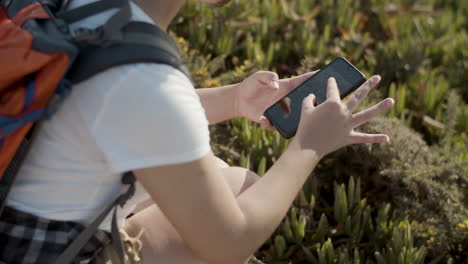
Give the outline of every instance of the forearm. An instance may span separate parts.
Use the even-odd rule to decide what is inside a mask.
[[[235,106],[236,90],[235,92],[236,84],[231,85],[213,88],[201,88],[195,89],[200,98],[203,107],[204,107],[209,124],[213,124],[227,120],[237,117]]]
[[[246,228],[236,244],[240,254],[248,254],[253,252],[270,236],[280,223],[285,216],[293,201],[308,177],[320,159],[320,156],[315,152],[311,150],[301,150],[293,141],[280,158],[263,177],[237,197],[238,204],[246,219]]]

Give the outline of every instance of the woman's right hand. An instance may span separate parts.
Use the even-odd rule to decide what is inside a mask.
[[[371,89],[377,85],[380,81],[381,77],[377,75],[370,78],[359,88],[353,93],[349,97],[345,102],[341,101],[337,84],[334,78],[328,79],[327,96],[327,100],[318,106],[314,106],[315,96],[311,94],[303,100],[301,118],[296,136],[292,143],[303,149],[308,149],[313,150],[321,157],[340,148],[351,144],[368,143],[385,143],[389,141],[389,136],[382,134],[367,134],[354,131],[354,129],[372,119],[377,115],[393,106],[394,102],[393,98],[387,98],[373,106],[354,114],[352,113],[355,109],[367,95]]]

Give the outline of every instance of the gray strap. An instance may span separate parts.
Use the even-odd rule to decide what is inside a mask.
[[[77,256],[81,250],[96,232],[99,226],[114,207],[114,210],[111,229],[113,242],[116,247],[117,253],[120,259],[121,264],[124,264],[124,252],[118,229],[116,212],[119,205],[122,207],[128,199],[130,199],[133,195],[135,191],[135,185],[134,187],[135,177],[130,171],[122,176],[122,183],[130,185],[127,191],[119,196],[100,213],[75,239],[61,255],[56,259],[55,264],[64,264],[71,263]]]
[[[180,57],[176,47],[171,45],[168,41],[164,41],[159,37],[151,34],[134,32],[124,32],[124,38],[119,42],[122,43],[130,43],[146,45],[155,47],[168,52],[173,56],[180,60]]]
[[[118,259],[120,263],[119,264],[123,264],[125,263],[125,259],[124,246],[120,236],[120,234],[117,222],[117,208],[115,208],[113,214],[111,225],[111,229],[112,245],[113,245],[118,257]],[[113,264],[117,264],[118,263],[111,263]]]
[[[56,16],[69,24],[94,14],[97,14],[111,8],[119,8],[117,12],[104,23],[104,25],[96,29],[83,28],[79,28],[70,32],[73,41],[102,46],[102,47],[106,47],[123,39],[122,28],[130,22],[131,16],[130,0],[117,0],[113,1],[103,0],[102,1],[94,2],[90,4],[73,9],[64,13],[59,14]]]
[[[122,28],[130,22],[131,17],[131,13],[130,0],[120,0],[121,2],[120,8],[118,12],[111,17],[103,26],[103,33],[102,38],[105,40],[122,40],[123,38],[122,32]]]
[[[9,164],[2,177],[0,181],[0,215],[1,215],[6,204],[7,197],[14,182],[23,161],[26,156],[31,145],[31,140],[25,137],[22,141],[21,144],[12,160]]]
[[[8,6],[12,0],[0,0],[0,6],[4,7],[8,7]]]
[[[83,19],[103,12],[112,8],[118,8],[124,5],[129,0],[103,0],[99,1],[96,1],[79,7],[71,10],[66,11],[58,12],[56,17],[62,19],[69,24],[76,22]]]
[[[121,239],[119,230],[117,222],[117,205],[114,210],[112,219],[111,228],[112,242],[119,258],[120,264],[125,264],[125,256],[123,243]],[[126,202],[134,195],[135,191],[135,184],[136,178],[132,172],[128,172],[123,175],[122,179],[122,183],[130,185],[127,192],[118,197],[117,204],[123,207]]]
[[[34,125],[28,133],[23,139],[12,160],[9,164],[3,175],[2,179],[0,181],[0,217],[2,213],[7,201],[7,197],[14,182],[24,160],[31,147],[33,141],[37,136],[38,131],[42,123],[37,123],[39,124]]]

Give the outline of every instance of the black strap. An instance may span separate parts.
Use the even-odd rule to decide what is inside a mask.
[[[27,6],[35,3],[38,2],[45,6],[47,6],[51,11],[56,12],[60,10],[66,6],[71,1],[69,0],[0,0],[0,6],[4,7],[6,9],[9,16],[12,17],[16,14],[22,9]]]
[[[54,13],[56,13],[68,6],[68,5],[70,2],[70,0],[38,0],[41,4],[46,6]]]
[[[80,53],[67,76],[73,83],[78,83],[114,66],[143,62],[167,64],[181,71],[190,79],[190,75],[182,63],[175,44],[167,34],[157,27],[151,24],[142,22],[131,22],[122,29],[123,35],[123,40],[108,47],[104,48],[97,45],[90,45],[83,47]]]
[[[27,6],[36,3],[34,2],[38,2],[35,0],[5,0],[1,2],[1,5],[6,8],[5,9],[9,17],[13,17],[22,9]]]
[[[136,179],[132,172],[128,172],[122,175],[122,183],[129,186],[126,192],[117,197],[113,202],[106,206],[96,218],[81,232],[60,256],[56,260],[53,264],[60,264],[71,263],[77,256],[81,250],[96,232],[100,225],[113,208],[114,209],[112,219],[111,227],[112,243],[113,243],[117,254],[119,258],[120,264],[124,264],[125,255],[124,251],[124,247],[120,237],[117,220],[117,210],[118,206],[123,207],[128,200],[135,194],[135,183]]]
[[[6,8],[8,7],[12,0],[0,0],[0,6]]]

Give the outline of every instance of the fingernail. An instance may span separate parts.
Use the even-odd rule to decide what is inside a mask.
[[[272,80],[272,86],[276,88],[279,88],[279,80]]]
[[[376,75],[372,77],[370,81],[371,81],[372,84],[375,84],[379,82],[380,80],[380,76]]]

